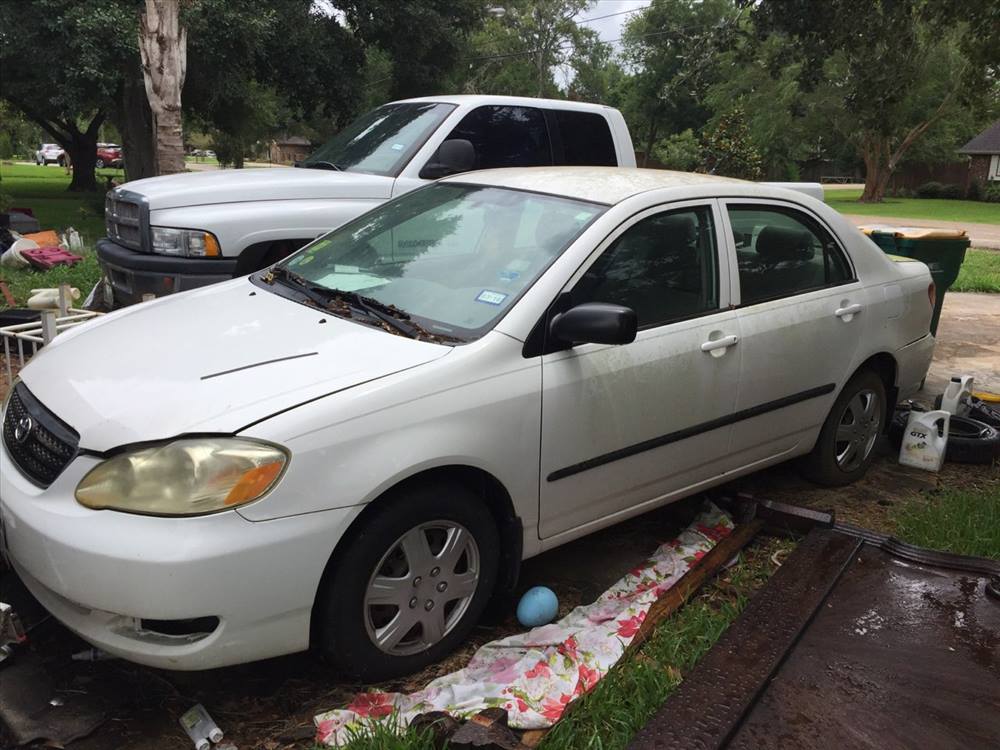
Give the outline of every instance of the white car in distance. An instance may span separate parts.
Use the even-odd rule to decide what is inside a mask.
[[[201,669],[271,657],[316,646],[345,671],[373,681],[410,671],[443,657],[466,637],[492,596],[513,587],[520,561],[613,523],[773,464],[800,457],[805,474],[826,485],[844,484],[864,475],[890,406],[920,388],[935,342],[928,330],[935,291],[926,265],[891,260],[829,206],[799,193],[725,178],[671,172],[580,167],[494,170],[451,177],[379,206],[257,274],[122,310],[60,336],[26,367],[5,408],[0,455],[0,508],[7,554],[28,588],[57,618],[92,644],[120,657],[168,669]]]

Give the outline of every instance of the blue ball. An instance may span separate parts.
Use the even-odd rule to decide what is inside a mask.
[[[558,612],[558,600],[555,593],[549,588],[542,586],[537,586],[528,590],[522,597],[517,607],[516,615],[519,622],[526,627],[535,627],[547,624],[553,621]]]

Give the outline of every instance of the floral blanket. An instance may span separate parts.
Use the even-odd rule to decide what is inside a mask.
[[[424,689],[408,695],[380,692],[358,694],[346,708],[316,715],[317,741],[335,746],[348,744],[352,736],[372,721],[393,721],[404,727],[417,715],[430,711],[445,711],[457,717],[468,717],[485,708],[500,706],[507,710],[511,728],[534,729],[549,727],[560,718],[568,703],[594,686],[618,660],[637,633],[651,605],[720,540],[730,534],[734,527],[730,517],[709,502],[691,525],[676,538],[661,545],[643,565],[629,572],[592,604],[577,607],[557,622],[486,644],[478,650],[465,668],[433,680]]]

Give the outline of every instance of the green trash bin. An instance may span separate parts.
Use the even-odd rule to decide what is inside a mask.
[[[931,332],[936,335],[945,293],[956,280],[970,242],[965,230],[912,227],[894,227],[874,226],[861,228],[884,252],[919,260],[928,266],[936,287],[936,299],[930,327]]]

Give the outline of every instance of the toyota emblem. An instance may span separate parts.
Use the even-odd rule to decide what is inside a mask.
[[[20,444],[25,442],[30,435],[34,426],[33,422],[30,417],[24,417],[17,421],[14,430],[14,439]]]

